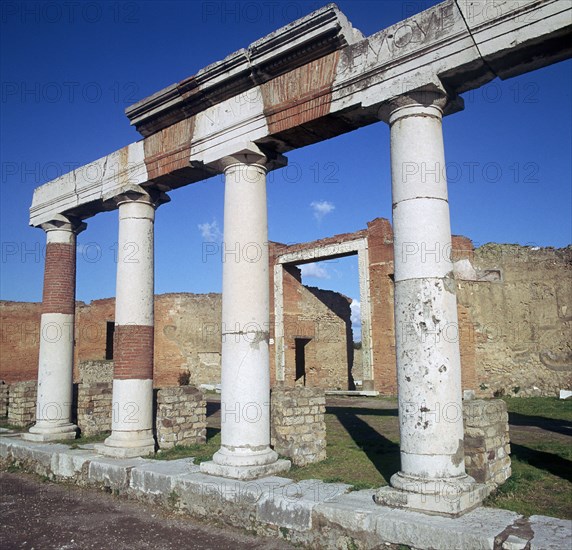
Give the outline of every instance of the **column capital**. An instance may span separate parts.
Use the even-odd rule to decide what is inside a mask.
[[[287,165],[287,158],[280,153],[270,150],[251,141],[238,141],[224,144],[205,154],[201,160],[192,160],[190,164],[201,164],[218,172],[224,172],[231,166],[236,164],[249,165],[247,166],[256,165],[261,167],[266,171],[270,171]]]
[[[87,228],[87,224],[79,219],[72,216],[67,216],[60,214],[56,214],[52,219],[39,225],[39,227],[47,233],[51,231],[66,231],[77,235]]]
[[[137,203],[135,202],[149,204],[156,209],[161,205],[171,201],[170,197],[165,192],[154,189],[146,189],[138,185],[129,185],[122,189],[120,193],[114,193],[108,196],[104,196],[103,200],[118,206],[125,203]]]
[[[464,101],[460,96],[448,94],[441,86],[431,84],[395,97],[384,103],[378,110],[378,117],[383,121],[391,125],[396,120],[399,118],[399,113],[403,116],[409,116],[417,114],[420,116],[428,115],[432,109],[435,113],[435,116],[442,116],[452,114],[460,111],[464,109]],[[429,113],[422,112],[420,109],[428,109]],[[413,108],[417,108],[417,113],[410,110]],[[399,112],[403,110],[403,114]]]

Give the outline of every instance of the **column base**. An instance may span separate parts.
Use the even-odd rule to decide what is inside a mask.
[[[489,493],[488,487],[484,484],[476,483],[474,479],[467,475],[456,477],[438,479],[422,478],[414,477],[400,472],[392,476],[391,481],[392,486],[382,487],[377,491],[374,500],[378,504],[392,507],[410,509],[428,514],[455,517],[462,515],[481,505],[483,500]]]
[[[113,433],[106,439],[104,443],[96,444],[94,448],[96,452],[105,456],[116,458],[131,458],[147,456],[155,453],[155,443],[154,438],[150,435],[146,434],[142,437],[138,434],[130,432],[120,432],[118,433]]]
[[[30,428],[28,433],[21,434],[22,439],[30,441],[43,442],[50,442],[64,440],[72,440],[76,439],[78,429],[76,425],[70,423],[70,424],[55,426],[49,426],[35,425]]]
[[[269,447],[263,447],[256,450],[249,448],[236,448],[231,450],[224,446],[222,446],[215,454],[212,461],[204,462],[200,464],[201,472],[211,475],[241,480],[249,480],[274,475],[289,471],[291,464],[290,460],[278,459],[278,454]]]
[[[200,464],[200,471],[206,474],[215,476],[240,480],[249,480],[276,475],[289,471],[291,464],[290,460],[279,459],[272,463],[263,465],[241,466],[235,466],[219,464],[213,461],[204,462]]]

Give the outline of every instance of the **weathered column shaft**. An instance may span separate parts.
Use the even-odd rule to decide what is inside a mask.
[[[71,415],[73,371],[75,299],[76,275],[76,235],[85,225],[58,220],[42,226],[46,233],[47,241],[45,263],[42,311],[40,325],[40,343],[38,373],[38,387],[36,417],[36,423],[25,436],[28,439],[44,441],[76,438],[77,427],[71,423]]]
[[[253,451],[269,451],[270,436],[269,381],[269,293],[267,217],[266,198],[266,168],[261,165],[232,164],[225,171],[225,207],[224,218],[226,257],[223,264],[222,343],[222,384],[223,390],[221,411],[225,416],[222,432],[222,447],[236,452],[241,448],[250,456]],[[239,418],[235,426],[232,418],[235,414]]]
[[[451,255],[451,237],[440,107],[412,105],[397,109],[390,117],[394,240],[395,290],[395,322],[401,444],[401,472],[407,475],[435,478],[464,475],[463,425],[460,360],[455,285]]]
[[[125,197],[118,200],[119,214],[119,225],[114,344],[114,373],[112,407],[112,433],[106,440],[104,445],[98,446],[98,451],[104,454],[123,457],[146,455],[154,451],[153,425],[153,366],[154,332],[154,228],[155,206],[147,196],[136,196],[136,198]]]
[[[265,157],[260,154],[251,155],[241,154],[224,159],[225,191],[223,270],[222,339],[221,447],[211,461],[201,465],[202,470],[211,474],[244,479],[259,477],[288,469],[290,462],[277,460],[278,456],[270,447],[270,383],[269,360],[269,281]]]
[[[378,491],[376,498],[379,503],[400,505],[440,513],[456,515],[478,505],[482,498],[479,487],[474,487],[474,480],[465,474],[460,352],[459,347],[456,292],[451,253],[451,236],[442,127],[442,107],[446,102],[445,96],[425,94],[423,103],[411,101],[393,109],[390,115],[394,245],[395,291],[394,302],[400,433],[401,471],[391,477],[391,485],[399,492],[384,487]]]

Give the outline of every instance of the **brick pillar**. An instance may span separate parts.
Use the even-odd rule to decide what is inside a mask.
[[[78,427],[71,423],[71,414],[73,371],[74,327],[76,272],[76,235],[85,228],[85,224],[59,215],[56,219],[41,225],[46,233],[47,243],[46,250],[40,336],[36,422],[23,437],[30,440],[41,441],[50,441],[62,439],[75,439]]]
[[[101,444],[96,446],[98,453],[116,457],[128,457],[143,456],[154,452],[153,421],[154,278],[154,220],[156,207],[167,199],[164,194],[155,201],[141,189],[114,198],[119,208],[119,226],[115,317],[114,356],[114,374],[112,396],[112,434]]]

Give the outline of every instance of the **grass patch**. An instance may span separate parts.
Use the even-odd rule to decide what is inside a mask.
[[[50,443],[68,445],[70,449],[77,449],[84,445],[103,442],[111,434],[110,430],[109,432],[104,432],[90,436],[81,436],[78,438],[72,440],[68,439],[64,439],[50,442]]]
[[[327,429],[327,459],[321,462],[303,467],[293,466],[289,472],[283,475],[297,481],[305,479],[320,479],[326,482],[337,482],[350,484],[354,490],[375,488],[388,484],[391,475],[399,470],[399,439],[397,425],[397,409],[355,408],[343,407],[329,407],[325,418]]]
[[[487,498],[484,504],[492,507],[508,509],[527,516],[537,514],[572,519],[572,484],[570,479],[565,479],[547,470],[540,464],[532,464],[519,454],[513,453],[511,457],[512,461],[512,475],[507,482],[498,488],[496,493]],[[548,444],[540,445],[532,444],[524,455],[534,456],[538,447],[542,448],[541,453],[559,457],[569,462],[571,452],[569,445],[565,447],[561,444]],[[570,469],[567,473],[563,470],[562,475],[570,476]],[[568,459],[562,458],[568,455]]]
[[[508,509],[527,516],[537,514],[570,519],[572,515],[572,439],[569,435],[572,425],[572,401],[565,401],[554,398],[505,398],[511,419],[512,477],[486,500],[486,506]],[[392,408],[394,401],[384,404],[385,409],[379,409],[374,406],[328,406],[326,415],[327,433],[327,460],[304,467],[293,467],[285,476],[294,480],[313,479],[350,484],[354,490],[375,488],[388,484],[391,475],[399,470],[399,437],[396,405]]]
[[[507,404],[508,412],[517,415],[523,415],[537,417],[544,420],[549,419],[572,422],[572,399],[565,400],[561,400],[555,397],[540,397],[518,398],[506,398],[505,396],[504,400]]]
[[[8,422],[6,418],[5,417],[0,419],[0,428],[8,429],[17,432],[25,431],[26,428],[20,426],[16,426],[9,423]]]

